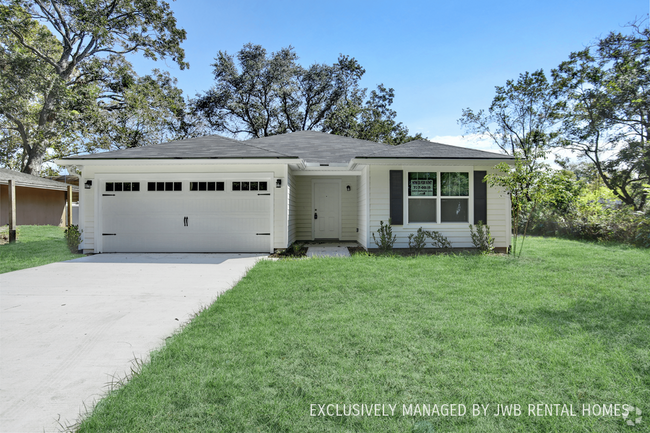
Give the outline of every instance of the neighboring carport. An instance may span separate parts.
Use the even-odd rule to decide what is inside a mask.
[[[64,226],[68,224],[65,211],[68,198],[68,188],[72,191],[71,202],[78,193],[78,186],[27,174],[4,168],[0,168],[0,225],[9,225],[11,204],[9,198],[9,180],[13,180],[15,187],[15,210],[16,218],[15,225],[47,225]]]
[[[150,351],[161,346],[166,338],[219,295],[233,286],[262,256],[249,254],[102,254],[0,275],[0,347],[0,431],[15,432],[57,431],[63,425],[75,422],[79,414],[101,397],[114,377],[124,377],[134,359],[146,359]]]

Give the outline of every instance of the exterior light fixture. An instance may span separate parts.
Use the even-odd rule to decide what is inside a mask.
[[[282,179],[277,179],[276,182],[276,188],[281,188],[282,184]]]
[[[84,185],[85,187],[85,189],[91,189],[92,184],[92,180],[87,180]]]
[[[351,191],[351,186],[349,185],[347,185],[346,189],[348,192]]]

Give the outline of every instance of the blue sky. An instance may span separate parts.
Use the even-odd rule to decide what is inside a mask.
[[[567,58],[570,52],[578,50],[611,31],[620,31],[629,21],[648,15],[650,0],[573,0],[480,2],[476,1],[360,1],[228,1],[178,0],[170,3],[180,26],[187,31],[187,39],[183,45],[191,69],[182,72],[172,61],[147,62],[139,57],[130,58],[139,74],[144,75],[153,67],[169,70],[187,96],[192,97],[210,88],[213,82],[211,63],[219,50],[234,54],[246,43],[259,44],[271,52],[292,44],[304,67],[314,63],[334,63],[340,53],[355,57],[366,70],[361,86],[373,89],[381,83],[395,89],[396,97],[393,106],[402,122],[414,133],[419,132],[438,141],[468,145],[457,139],[463,132],[457,122],[463,108],[488,108],[494,94],[494,87],[525,72],[542,68],[547,72]]]

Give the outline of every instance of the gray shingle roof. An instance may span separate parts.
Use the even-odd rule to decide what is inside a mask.
[[[377,158],[386,159],[491,159],[514,160],[513,156],[496,153],[449,145],[433,142],[420,140],[416,140],[397,146],[390,146],[390,148],[372,154],[360,155],[357,157],[373,159]]]
[[[308,163],[332,164],[336,163],[347,164],[354,158],[381,159],[493,159],[510,160],[514,158],[506,155],[419,140],[395,146],[315,131],[300,131],[291,133],[241,141],[214,135],[142,147],[70,157],[65,159],[99,160],[142,159],[228,159],[257,158],[266,159],[299,158]]]
[[[0,168],[0,184],[7,185],[9,179],[14,179],[16,183],[16,186],[36,188],[66,191],[68,186],[65,183],[43,178],[4,168]],[[78,192],[78,186],[73,186],[73,191]]]
[[[286,134],[260,138],[251,139],[246,142],[265,149],[277,151],[283,151],[297,155],[308,163],[347,163],[356,156],[366,154],[371,154],[394,147],[386,144],[313,131],[299,131]]]
[[[253,158],[296,158],[298,157],[283,152],[260,148],[248,143],[216,135],[206,136],[141,147],[69,157],[64,159],[104,160],[117,159],[230,159]]]

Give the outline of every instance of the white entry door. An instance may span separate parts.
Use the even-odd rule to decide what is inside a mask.
[[[341,183],[337,180],[315,180],[313,184],[314,210],[313,220],[314,234],[314,239],[340,239],[340,195]]]

